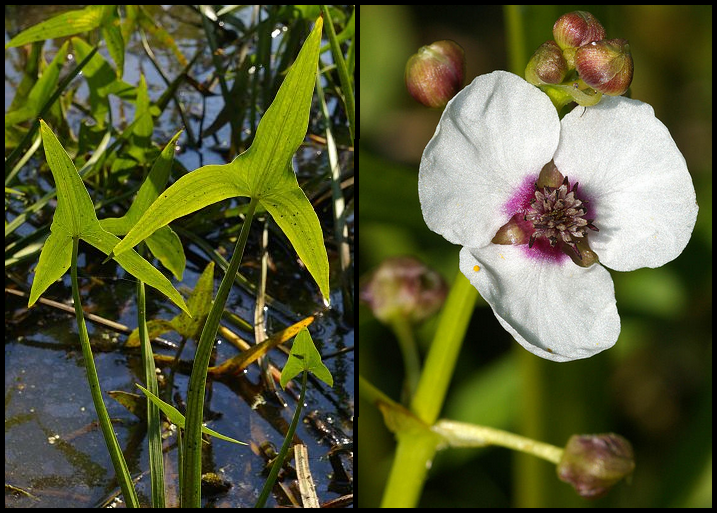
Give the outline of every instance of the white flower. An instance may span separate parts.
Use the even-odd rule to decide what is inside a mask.
[[[683,157],[669,133],[648,104],[622,97],[604,97],[596,107],[578,107],[560,120],[549,98],[541,91],[515,75],[500,70],[477,78],[449,102],[420,162],[419,193],[424,218],[429,228],[462,247],[459,267],[491,307],[500,324],[528,351],[555,362],[591,357],[615,344],[621,329],[612,280],[605,266],[620,272],[645,267],[659,267],[679,256],[690,238],[698,212],[693,184]],[[551,168],[559,173],[545,174]]]

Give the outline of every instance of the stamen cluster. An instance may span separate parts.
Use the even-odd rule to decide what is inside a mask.
[[[572,248],[581,260],[582,256],[577,244],[587,235],[587,229],[599,231],[592,223],[594,219],[584,219],[587,209],[583,201],[577,198],[577,181],[571,189],[567,175],[560,186],[556,188],[547,186],[543,187],[541,192],[536,182],[535,198],[531,200],[531,210],[525,213],[524,220],[532,223],[535,231],[531,235],[529,241],[529,248],[533,246],[537,238],[542,237],[546,238],[552,247],[561,242]]]

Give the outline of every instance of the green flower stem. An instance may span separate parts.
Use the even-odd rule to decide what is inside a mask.
[[[93,401],[103,435],[110,454],[117,478],[125,500],[128,507],[139,507],[139,501],[125,460],[111,424],[111,421],[102,398],[102,394],[89,340],[80,299],[77,277],[77,261],[79,238],[74,236],[73,241],[71,265],[71,274],[73,297],[77,323],[85,367]]]
[[[472,315],[478,295],[477,291],[462,273],[458,272],[443,309],[436,334],[432,343],[416,393],[411,404],[411,410],[423,421],[429,425],[434,424],[438,418],[460,349]]]
[[[555,446],[497,429],[448,420],[439,420],[432,429],[444,438],[450,447],[483,447],[489,445],[500,446],[533,455],[558,465],[563,453],[563,449]]]
[[[201,431],[205,390],[208,366],[222,314],[242,258],[258,199],[253,198],[249,205],[244,223],[227,271],[221,283],[201,335],[197,348],[187,396],[187,405],[181,499],[181,507],[201,507]]]
[[[264,507],[270,493],[273,488],[279,472],[283,466],[284,461],[291,445],[298,422],[301,415],[302,406],[304,402],[307,383],[308,371],[302,371],[302,386],[299,399],[296,408],[293,418],[285,437],[280,451],[273,464],[270,472],[255,507],[260,508]]]
[[[381,504],[381,508],[415,507],[418,503],[428,469],[442,438],[428,430],[415,431],[407,431],[396,433],[398,443],[395,458]]]
[[[463,274],[459,272],[444,305],[436,334],[432,343],[416,393],[411,403],[411,409],[418,419],[430,427],[435,423],[442,408],[445,396],[468,325],[473,312],[478,293]],[[429,429],[422,427],[416,422],[397,423],[396,435],[398,440],[397,450],[382,502],[382,507],[415,507],[420,497],[427,470],[430,466],[436,450],[441,441],[441,437]]]
[[[404,363],[405,371],[405,375],[404,386],[402,395],[410,401],[416,391],[419,381],[421,373],[421,365],[412,325],[406,317],[398,316],[391,322],[391,327],[398,340]],[[409,403],[406,400],[405,404]]]

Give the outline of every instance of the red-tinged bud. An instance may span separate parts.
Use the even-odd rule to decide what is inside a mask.
[[[560,48],[555,41],[547,41],[540,46],[535,52],[531,58],[525,70],[525,77],[528,82],[534,85],[555,84],[561,83],[564,79],[568,71],[568,66],[566,61]]]
[[[622,479],[632,474],[635,465],[633,449],[629,441],[620,435],[610,433],[598,435],[573,435],[566,446],[561,460],[557,466],[558,477],[563,481],[572,485],[581,497],[589,499],[595,499],[606,495],[615,484]]]
[[[575,56],[575,65],[581,79],[588,85],[597,91],[613,96],[618,96],[625,93],[632,82],[634,70],[634,66],[628,42],[623,39],[612,39],[593,42],[577,49]]]
[[[591,13],[584,11],[575,11],[564,15],[559,18],[554,25],[553,30],[553,35],[555,40],[561,49],[572,48],[577,48],[594,41],[598,41],[604,39],[606,35],[606,31],[600,23]]]
[[[556,22],[553,28],[553,34],[556,42],[563,51],[564,57],[570,70],[575,68],[574,58],[576,49],[591,42],[600,40],[604,38],[606,34],[605,30],[600,23],[591,13],[583,11],[575,11],[561,16]]]
[[[447,292],[447,286],[440,275],[412,257],[393,257],[383,261],[380,266],[363,279],[360,288],[360,299],[368,304],[376,318],[386,323],[392,322],[399,316],[414,322],[422,321],[434,313],[443,305]]]
[[[405,74],[406,87],[413,98],[426,106],[436,108],[444,107],[450,99],[458,93],[463,86],[465,75],[465,58],[463,49],[455,42],[448,40],[442,40],[420,48],[407,62]]]

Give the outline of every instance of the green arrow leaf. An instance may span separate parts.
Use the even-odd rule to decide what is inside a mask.
[[[259,204],[269,212],[287,236],[318,285],[323,297],[329,301],[329,265],[319,220],[299,186],[291,166],[291,159],[306,135],[317,68],[323,21],[319,18],[279,90],[276,97],[260,121],[253,144],[248,150],[226,165],[209,165],[200,168],[178,180],[157,199],[114,250],[114,254],[121,254],[136,245],[158,229],[178,218],[225,199],[241,196],[259,200]]]
[[[57,192],[57,206],[51,227],[51,234],[43,247],[33,281],[29,301],[30,307],[46,289],[67,271],[71,258],[72,241],[76,238],[84,240],[107,254],[119,242],[119,238],[104,230],[97,219],[92,201],[72,161],[51,129],[44,121],[40,120],[42,138],[48,164],[55,180]],[[132,275],[163,293],[183,310],[189,314],[186,304],[181,296],[165,276],[134,251],[130,251],[116,258],[119,264]]]
[[[184,429],[185,423],[185,417],[171,405],[165,402],[139,384],[135,384],[167,417],[169,421],[181,428]],[[247,444],[224,435],[212,430],[205,426],[201,427],[202,432],[220,439],[238,444],[247,445]]]
[[[297,375],[303,371],[311,372],[319,379],[331,387],[333,386],[333,379],[331,373],[321,360],[321,356],[315,346],[307,328],[303,328],[296,337],[292,346],[288,360],[281,374],[280,383],[283,389],[287,383]]]

